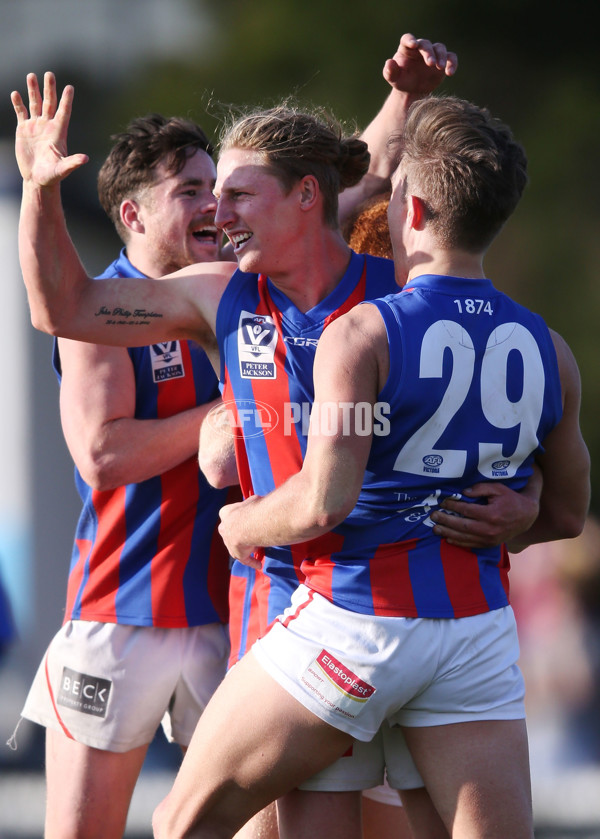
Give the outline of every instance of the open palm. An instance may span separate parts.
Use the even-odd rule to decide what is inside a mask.
[[[29,102],[29,112],[18,90],[12,92],[11,99],[17,118],[16,142],[15,147],[17,162],[24,181],[39,187],[47,187],[57,183],[88,161],[88,156],[84,154],[67,155],[67,135],[74,93],[72,85],[65,87],[59,103],[57,99],[55,75],[47,71],[44,76],[44,86],[43,97],[35,74],[28,74],[27,83]]]

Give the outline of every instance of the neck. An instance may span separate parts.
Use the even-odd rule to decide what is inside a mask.
[[[159,278],[176,270],[181,266],[167,264],[164,260],[155,257],[147,252],[146,248],[136,248],[134,244],[130,242],[125,247],[127,257],[133,266],[139,271],[149,277],[154,278]]]
[[[338,231],[329,230],[322,236],[305,244],[294,260],[286,259],[286,269],[281,271],[273,270],[268,272],[269,277],[276,287],[282,291],[300,311],[306,312],[323,300],[337,286],[347,269],[350,261],[351,251]]]
[[[483,266],[483,253],[475,254],[460,250],[433,250],[429,253],[421,251],[412,259],[408,273],[409,280],[425,273],[476,279],[484,278],[485,274]]]

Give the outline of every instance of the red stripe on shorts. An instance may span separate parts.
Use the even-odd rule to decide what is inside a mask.
[[[45,675],[51,702],[58,721],[65,735],[70,739],[75,740],[75,739],[64,723],[58,710],[54,697],[51,685],[48,668],[48,659],[49,651],[47,651],[45,659]]]

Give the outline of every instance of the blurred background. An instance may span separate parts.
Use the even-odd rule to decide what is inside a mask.
[[[121,246],[97,199],[94,181],[114,135],[133,117],[151,112],[192,117],[216,139],[221,116],[229,105],[269,105],[290,94],[302,103],[328,106],[351,130],[365,126],[387,96],[380,70],[405,31],[445,43],[459,55],[459,71],[442,89],[477,102],[508,122],[530,156],[530,183],[521,204],[487,258],[487,273],[500,287],[539,313],[567,339],[578,360],[583,380],[582,428],[594,462],[600,448],[597,320],[600,314],[600,74],[590,2],[575,0],[561,6],[529,0],[419,0],[373,0],[368,4],[351,0],[0,0],[0,249],[4,319],[3,404],[0,413],[2,476],[0,483],[0,570],[15,631],[0,623],[0,837],[41,836],[43,813],[43,732],[25,721],[18,730],[16,751],[4,745],[13,733],[27,689],[47,643],[61,623],[72,536],[78,511],[71,464],[59,427],[57,385],[50,365],[51,339],[32,330],[19,273],[16,242],[20,186],[13,153],[15,119],[9,97],[13,89],[25,90],[25,73],[54,70],[60,87],[73,82],[76,91],[69,150],[89,153],[91,162],[63,184],[68,227],[91,274],[101,271]],[[593,474],[592,518],[582,539],[536,548],[513,558],[513,599],[520,627],[523,668],[527,684],[537,836],[600,836],[600,541],[598,537],[598,474]],[[159,740],[151,750],[133,808],[128,836],[147,835],[150,809],[166,791],[178,756]]]

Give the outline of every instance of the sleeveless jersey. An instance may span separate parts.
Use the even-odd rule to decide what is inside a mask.
[[[197,458],[193,457],[164,473],[142,482],[104,491],[96,491],[86,484],[75,466],[75,480],[83,505],[77,526],[69,574],[65,620],[76,619],[144,626],[183,627],[228,621],[229,557],[216,528],[219,508],[226,502],[226,491],[211,488],[198,468]],[[170,341],[150,346],[128,349],[135,375],[136,391],[135,418],[152,419],[167,417],[212,400],[219,395],[217,378],[204,352],[192,342]],[[123,251],[99,278],[143,276],[131,264]],[[60,382],[61,374],[58,346],[55,342],[53,363]]]
[[[524,487],[530,474],[535,453],[542,450],[542,441],[562,416],[561,387],[553,341],[543,320],[495,289],[490,281],[428,275],[415,278],[401,292],[374,302],[384,320],[389,344],[390,372],[377,403],[378,426],[374,425],[371,451],[359,500],[347,519],[330,534],[312,543],[313,554],[301,565],[308,585],[341,607],[367,614],[447,618],[462,617],[500,608],[508,604],[508,555],[504,546],[469,550],[453,546],[434,535],[429,514],[449,495],[463,499],[461,491],[479,481],[501,481],[516,491]]]
[[[330,322],[362,301],[385,295],[397,289],[392,261],[385,259],[352,253],[348,269],[335,289],[322,301],[306,313],[301,312],[264,276],[235,272],[221,300],[217,316],[217,333],[222,363],[223,396],[233,428],[240,481],[244,497],[267,494],[300,470],[305,452],[310,411],[314,396],[312,371],[315,351],[320,335]],[[230,591],[230,631],[233,663],[239,658],[289,604],[291,595],[303,578],[299,565],[306,556],[305,545],[269,548],[263,559],[263,570],[258,572],[238,562],[233,563]]]

